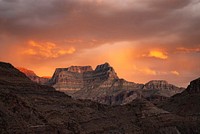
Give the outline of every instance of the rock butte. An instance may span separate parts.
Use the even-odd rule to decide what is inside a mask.
[[[146,84],[140,84],[132,82],[129,82],[123,79],[120,79],[114,69],[109,63],[105,63],[97,66],[94,71],[91,66],[72,66],[68,68],[57,68],[54,73],[48,84],[48,85],[52,86],[58,90],[58,91],[62,91],[73,97],[77,99],[88,99],[99,102],[104,104],[115,105],[124,104],[128,103],[137,98],[141,98],[142,97],[153,101],[157,101],[165,99],[175,94],[183,91],[183,88],[179,88],[162,80],[157,80],[151,81]]]

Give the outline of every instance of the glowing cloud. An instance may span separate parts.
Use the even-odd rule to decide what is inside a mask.
[[[141,70],[143,72],[148,75],[156,75],[156,71],[148,68],[145,68]]]
[[[177,48],[177,50],[178,52],[189,53],[195,52],[198,53],[200,52],[200,47],[198,48],[190,48],[181,47]]]
[[[151,57],[165,60],[166,59],[168,58],[167,54],[164,52],[156,50],[151,50],[153,51],[150,51],[148,55],[147,56],[147,57]]]
[[[174,70],[175,71],[171,71],[171,75],[172,74],[179,76],[180,74],[180,73]]]
[[[71,47],[67,50],[59,50],[58,53],[59,55],[72,54],[77,50],[73,47]]]
[[[134,65],[134,70],[137,72],[139,72],[146,75],[156,75],[158,73],[156,71],[146,67],[144,68],[139,68],[135,66]]]
[[[65,55],[69,54],[73,54],[76,50],[74,47],[70,47],[66,49],[61,48],[56,45],[55,43],[49,42],[41,42],[39,43],[35,41],[31,40],[28,43],[29,48],[25,49],[23,52],[23,54],[33,56],[37,56],[43,58],[55,58]]]

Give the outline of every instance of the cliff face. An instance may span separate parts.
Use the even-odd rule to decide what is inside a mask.
[[[107,63],[96,66],[98,67],[94,70],[89,66],[72,66],[68,68],[57,68],[49,84],[60,91],[63,91],[68,94],[75,98],[80,99],[88,99],[105,104],[114,105],[126,104],[137,98],[145,98],[152,101],[156,100],[157,101],[168,98],[173,95],[182,91],[181,89],[173,85],[169,84],[165,81],[151,81],[144,85],[142,84],[138,84],[133,82],[129,82],[123,79],[119,79],[113,67],[112,67]]]
[[[51,78],[45,77],[40,77],[35,74],[32,70],[29,70],[25,68],[19,67],[16,68],[23,73],[29,78],[33,81],[40,84],[46,84],[49,80]]]
[[[76,91],[81,89],[92,84],[100,84],[104,81],[109,79],[113,79],[111,80],[118,78],[117,75],[112,67],[107,63],[105,63],[105,64],[97,66],[97,67],[94,71],[91,66],[72,66],[68,68],[57,68],[52,78],[49,82],[49,84],[56,88],[57,90],[66,91]]]
[[[92,67],[90,66],[72,66],[68,68],[67,71],[72,72],[79,73],[83,73],[91,71],[93,71]]]
[[[91,67],[89,66],[72,66],[68,68],[57,68],[52,78],[50,79],[49,84],[56,88],[57,90],[66,91],[75,91],[79,90],[84,87],[85,83],[87,83],[86,79],[85,81],[85,76],[92,76],[92,71],[93,71]]]
[[[63,93],[57,91],[51,87],[41,85],[34,83],[22,73],[9,64],[0,62],[0,133],[47,133],[51,134],[68,133],[76,134],[81,133],[87,134],[92,133],[115,133],[122,134],[126,133],[147,134],[158,133],[156,134],[176,133],[181,133],[190,134],[194,132],[200,132],[199,122],[193,118],[189,119],[175,115],[158,108],[148,101],[142,99],[138,99],[127,105],[113,107],[91,102],[87,100],[75,100]]]

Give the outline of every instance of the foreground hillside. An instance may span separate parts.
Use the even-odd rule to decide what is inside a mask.
[[[179,115],[184,116],[197,117],[195,118],[200,119],[200,78],[197,79],[192,81],[185,91],[181,92],[183,93],[178,94],[163,102],[158,105],[160,107],[168,111]]]
[[[57,133],[76,134],[103,133],[107,134],[110,133],[125,134],[123,133],[132,134],[150,134],[154,133],[159,134],[164,134],[168,133],[177,134],[185,134],[200,133],[200,123],[195,119],[188,119],[182,116],[171,113],[156,107],[151,103],[143,99],[137,99],[129,104],[121,106],[108,106],[85,100],[86,101],[75,100],[63,93],[58,91],[51,87],[40,85],[34,83],[22,73],[13,67],[11,64],[0,62],[0,133]]]

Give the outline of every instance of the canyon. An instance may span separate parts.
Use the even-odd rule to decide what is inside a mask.
[[[44,85],[41,85],[32,81],[25,75],[8,63],[0,62],[0,133],[48,133],[57,134],[61,133],[72,134],[86,134],[95,133],[99,134],[116,133],[121,134],[128,133],[141,134],[150,134],[154,133],[161,134],[171,133],[176,134],[183,134],[200,133],[200,127],[199,91],[200,87],[199,83],[200,78],[192,81],[186,90],[181,93],[175,95],[166,100],[164,100],[155,105],[151,102],[143,98],[138,98],[127,104],[123,105],[111,106],[98,103],[87,100],[74,99],[62,92],[56,90],[52,87]],[[189,103],[193,109],[188,109]]]

